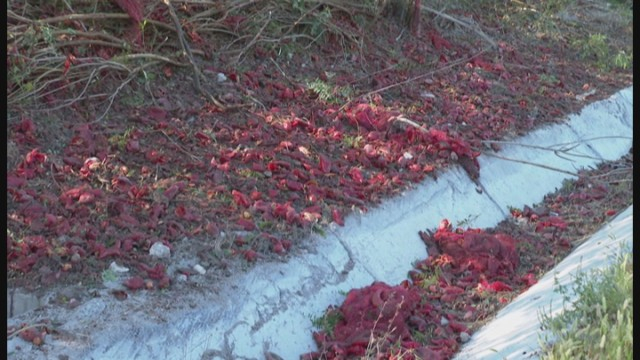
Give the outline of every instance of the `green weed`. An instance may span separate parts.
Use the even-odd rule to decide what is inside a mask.
[[[543,328],[550,330],[553,341],[549,341],[549,336],[541,336],[540,341],[544,351],[542,359],[551,360],[586,359],[633,359],[633,284],[632,253],[620,253],[612,266],[587,273],[578,272],[571,287],[577,296],[570,309],[553,318],[549,314],[542,312],[539,315]],[[564,303],[569,301],[569,286],[558,286],[556,278],[556,291],[563,296]]]
[[[332,337],[336,326],[343,318],[343,317],[339,310],[334,308],[328,308],[322,316],[315,318],[311,320],[313,325],[317,328],[325,332],[330,337]]]
[[[354,92],[352,88],[347,86],[343,87],[331,85],[319,79],[314,80],[306,83],[308,89],[314,93],[321,101],[332,104],[336,104],[344,102],[352,97]]]
[[[342,142],[345,147],[350,148],[355,148],[353,149],[359,148],[363,145],[363,141],[364,141],[363,137],[359,135],[357,136],[343,135],[343,137]]]
[[[111,269],[107,269],[102,272],[101,277],[103,282],[108,282],[115,281],[118,279],[118,275],[112,270]]]
[[[480,216],[479,214],[475,215],[471,215],[472,214],[469,215],[463,219],[456,222],[456,227],[460,228],[463,227],[468,227]]]

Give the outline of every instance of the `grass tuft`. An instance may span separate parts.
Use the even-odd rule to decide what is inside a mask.
[[[541,359],[550,360],[591,359],[633,359],[633,286],[632,253],[618,255],[614,264],[607,268],[595,270],[589,273],[580,272],[576,277],[572,287],[576,295],[572,308],[553,318],[548,313],[541,313],[540,316],[543,327],[551,332],[550,336],[541,337],[543,352]],[[567,300],[568,288],[559,286],[556,290]],[[550,343],[547,338],[553,339]]]

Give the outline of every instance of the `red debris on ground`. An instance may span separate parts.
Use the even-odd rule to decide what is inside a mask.
[[[302,355],[302,359],[342,359],[362,357],[373,352],[380,358],[391,359],[401,355],[403,359],[450,359],[462,343],[461,332],[470,336],[472,321],[482,317],[479,303],[496,294],[493,300],[497,303],[505,302],[507,292],[518,292],[535,283],[531,273],[520,278],[515,275],[520,262],[515,239],[505,234],[491,234],[479,229],[456,229],[445,219],[434,234],[419,233],[428,248],[429,257],[418,263],[410,274],[411,281],[406,280],[394,287],[378,281],[364,288],[351,290],[339,308],[329,308],[325,315],[340,318],[332,329],[324,329],[314,333],[314,338],[320,351]]]

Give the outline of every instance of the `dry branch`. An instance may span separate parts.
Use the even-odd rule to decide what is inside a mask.
[[[185,38],[180,22],[174,9],[169,0],[162,0],[167,7],[176,28],[179,40],[184,52],[192,66],[195,74],[194,85],[197,91],[201,93],[216,106],[223,111],[226,110],[226,106],[224,105],[212,95],[205,90],[201,85],[201,81],[202,73],[194,58],[190,47]]]
[[[389,85],[366,93],[355,98],[350,100],[340,107],[340,111],[342,111],[357,98],[366,97],[389,90],[393,88],[407,84],[424,78],[432,75],[440,71],[446,70],[456,66],[465,64],[477,57],[478,57],[488,50],[486,48],[471,56],[461,59],[459,59],[439,68],[432,70],[406,80]]]
[[[443,12],[436,10],[425,5],[421,5],[421,9],[425,11],[430,12],[453,22],[471,30],[475,32],[486,41],[490,44],[492,48],[496,48],[497,46],[496,42],[479,28],[478,24],[472,24],[456,18]]]

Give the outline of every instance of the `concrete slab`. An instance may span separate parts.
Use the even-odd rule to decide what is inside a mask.
[[[520,207],[541,201],[544,195],[560,186],[568,174],[521,163],[525,161],[573,171],[583,166],[594,166],[604,159],[616,159],[628,152],[632,142],[632,88],[626,88],[609,99],[589,106],[563,124],[545,128],[505,146],[500,156],[517,159],[522,162],[507,161],[492,157],[481,157],[481,179],[486,191],[480,195],[461,168],[454,168],[438,177],[437,181],[429,180],[368,212],[347,217],[345,227],[330,228],[326,237],[311,238],[309,250],[301,253],[287,263],[263,263],[244,274],[236,274],[225,282],[184,294],[157,294],[137,293],[122,303],[107,294],[85,302],[73,310],[48,307],[12,318],[10,323],[33,322],[47,317],[62,321],[57,329],[69,335],[68,339],[48,339],[39,351],[15,338],[8,341],[9,359],[49,359],[63,355],[73,359],[263,359],[265,350],[273,351],[286,359],[296,359],[303,353],[315,350],[310,319],[321,315],[328,305],[341,303],[348,289],[367,286],[375,280],[396,284],[405,278],[414,261],[424,259],[427,255],[417,231],[435,228],[444,217],[454,224],[461,221],[472,227],[492,227],[505,218],[508,206]],[[568,143],[579,143],[567,160],[548,150],[532,150],[531,146],[561,146]],[[606,141],[589,140],[596,137],[608,137]]]

